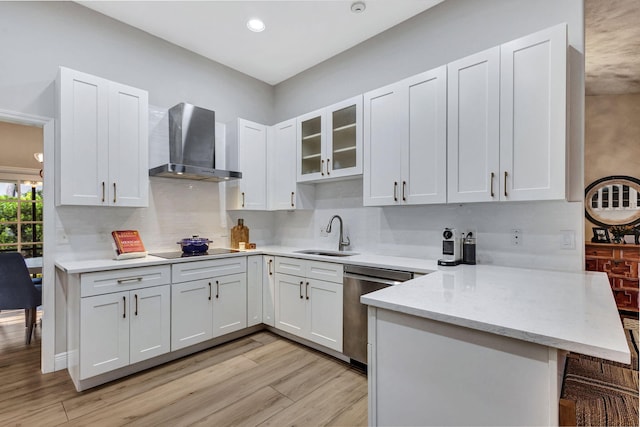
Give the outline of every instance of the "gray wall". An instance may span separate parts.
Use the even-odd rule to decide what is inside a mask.
[[[569,43],[580,52],[584,52],[583,0],[447,0],[393,28],[358,45],[353,48],[283,82],[275,87],[275,120],[279,122],[353,96],[388,84],[444,64],[467,55],[563,22],[567,22],[569,29]],[[575,78],[583,79],[579,74]]]
[[[0,109],[51,117],[55,116],[54,81],[59,66],[65,66],[149,91],[150,105],[169,107],[184,100],[216,111],[218,122],[228,122],[238,117],[265,123],[272,122],[274,90],[272,86],[197,55],[72,2],[0,2]]]

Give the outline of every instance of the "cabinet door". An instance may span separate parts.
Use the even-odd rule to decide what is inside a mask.
[[[402,203],[415,204],[446,203],[447,173],[446,167],[447,153],[446,127],[447,123],[447,106],[446,65],[404,80],[408,94],[408,140],[402,146]]]
[[[567,44],[566,23],[501,45],[500,162],[501,197],[506,200],[526,200],[565,199],[565,186],[566,118]]]
[[[239,208],[247,210],[267,210],[267,185],[266,174],[267,152],[267,133],[266,126],[256,123],[241,119],[238,119],[238,166],[243,175],[241,180],[239,180]]]
[[[80,307],[80,379],[84,379],[123,367],[129,364],[129,319],[131,315],[128,302],[129,292],[118,292],[103,295],[81,298]]]
[[[213,279],[212,283],[214,295],[213,302],[213,336],[215,337],[239,330],[247,327],[247,277],[245,273],[225,276]]]
[[[247,281],[247,326],[252,326],[263,323],[263,291],[264,269],[263,255],[247,256],[247,273],[246,277]]]
[[[319,110],[301,116],[297,118],[297,154],[298,158],[297,167],[297,182],[320,180],[326,176],[326,161],[323,150],[325,135],[324,127],[325,123],[324,110]]]
[[[328,107],[326,111],[327,129],[324,158],[326,162],[326,178],[352,176],[362,174],[362,96],[357,96]]]
[[[343,337],[343,288],[342,284],[327,282],[311,279],[305,280],[305,300],[307,304],[306,310],[307,334],[306,338],[312,341],[337,351],[342,351]]]
[[[398,194],[401,174],[400,170],[402,152],[399,141],[407,140],[407,125],[406,118],[403,113],[406,99],[401,84],[397,83],[386,87],[369,92],[364,95],[364,165],[363,188],[363,205],[369,206],[396,205],[399,201]]]
[[[213,333],[212,313],[214,284],[211,280],[205,279],[171,285],[171,350],[173,351],[213,338]]]
[[[499,195],[499,90],[500,48],[496,47],[470,56],[448,64],[448,202],[473,202],[499,200]]]
[[[59,133],[56,143],[59,165],[56,169],[57,193],[57,204],[70,205],[106,205],[108,201],[106,184],[108,180],[108,81],[98,77],[61,67],[58,74],[59,116]]]
[[[273,127],[271,143],[269,148],[271,183],[270,187],[271,203],[271,209],[278,210],[284,210],[295,209],[296,175],[296,119],[283,122],[278,124]]]
[[[304,292],[305,280],[301,277],[290,276],[284,274],[276,273],[275,280],[275,327],[282,330],[301,337],[306,337],[306,301],[304,297]]]
[[[263,307],[263,323],[270,326],[275,327],[275,258],[272,256],[263,256],[263,283],[262,281],[263,291],[262,295],[263,299],[262,301]]]
[[[135,363],[166,353],[170,351],[171,313],[171,288],[169,284],[163,286],[139,289],[130,292],[129,299],[130,331],[130,363]]]
[[[109,205],[133,207],[148,207],[148,95],[146,91],[126,86],[118,83],[109,82],[109,178],[106,184]]]

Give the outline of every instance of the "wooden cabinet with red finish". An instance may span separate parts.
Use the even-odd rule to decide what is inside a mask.
[[[587,271],[599,271],[607,273],[611,285],[618,309],[622,311],[639,312],[639,283],[640,245],[630,244],[619,244],[595,243],[587,242],[585,245],[585,262]]]

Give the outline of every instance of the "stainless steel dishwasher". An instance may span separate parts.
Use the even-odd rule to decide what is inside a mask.
[[[396,285],[413,278],[412,272],[394,270],[351,265],[344,265],[343,288],[343,353],[354,361],[363,364],[367,364],[367,306],[360,302],[360,296],[386,287]]]

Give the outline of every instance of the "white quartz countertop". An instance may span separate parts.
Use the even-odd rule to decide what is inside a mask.
[[[630,355],[606,273],[585,272],[576,273],[501,267],[488,265],[441,267],[433,260],[362,253],[346,257],[332,257],[297,253],[300,248],[277,246],[266,246],[259,249],[229,254],[167,259],[149,255],[143,258],[120,260],[107,259],[66,261],[56,260],[56,267],[70,274],[196,261],[248,255],[275,255],[346,264],[370,266],[409,271],[427,275],[360,297],[364,304],[532,342],[629,364]]]
[[[119,260],[108,259],[86,260],[56,260],[55,266],[69,274],[77,274],[96,271],[116,270],[115,269],[167,264],[198,261],[210,259],[218,259],[228,257],[254,255],[266,255],[283,256],[345,264],[351,264],[403,270],[424,274],[429,273],[438,269],[437,262],[433,260],[427,260],[415,258],[388,256],[355,252],[355,255],[344,257],[334,257],[297,253],[300,248],[277,246],[264,246],[257,250],[250,250],[228,254],[199,256],[174,259],[166,259],[149,255],[142,258]]]
[[[574,273],[479,265],[473,266],[461,266],[442,268],[434,273],[362,296],[361,301],[367,305],[443,322],[535,343],[564,350],[577,352],[623,363],[630,363],[630,353],[606,273],[590,272]]]

